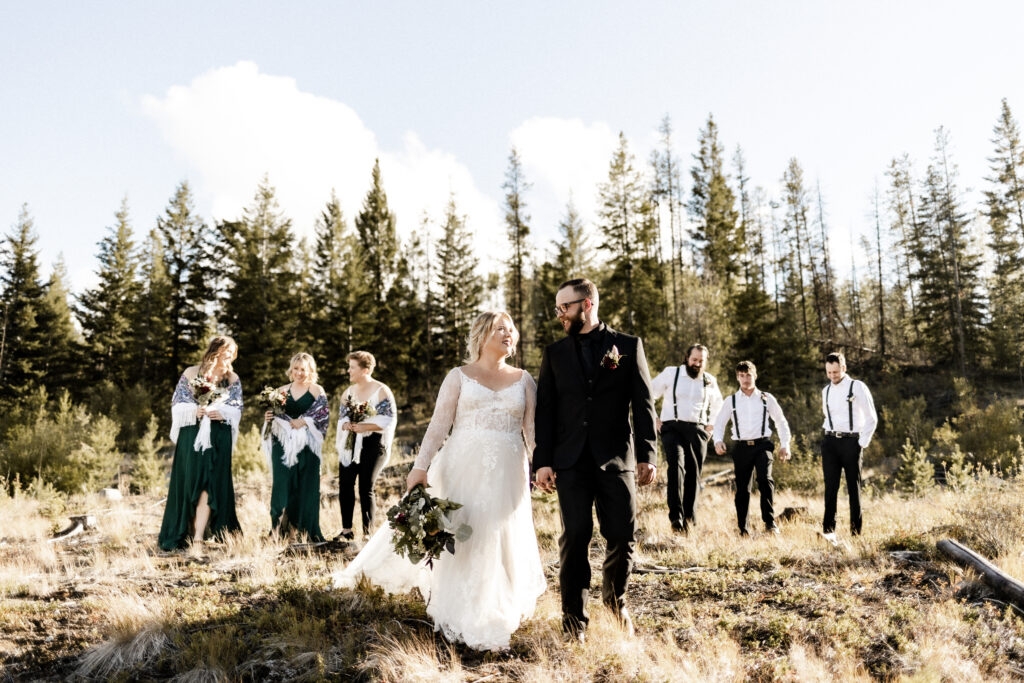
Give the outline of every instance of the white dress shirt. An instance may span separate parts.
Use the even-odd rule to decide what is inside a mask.
[[[671,366],[666,368],[652,380],[652,395],[655,399],[664,397],[660,417],[662,422],[677,420],[696,423],[702,425],[711,423],[721,407],[723,399],[716,379],[711,374],[706,372],[694,379],[689,376],[685,366]],[[678,382],[675,381],[678,370]]]
[[[775,397],[755,388],[749,397],[740,390],[725,400],[714,424],[713,441],[716,444],[724,442],[725,427],[732,421],[732,430],[731,434],[733,441],[747,441],[771,436],[773,432],[768,422],[774,422],[779,434],[780,447],[788,450],[791,436],[789,425]],[[735,396],[735,417],[731,404]]]
[[[878,419],[871,394],[863,381],[855,380],[844,374],[838,385],[830,383],[822,389],[822,409],[824,416],[823,429],[827,431],[859,433],[858,441],[861,448],[867,447],[877,427]],[[851,405],[852,407],[852,424],[851,421]],[[851,381],[853,386],[851,397]]]

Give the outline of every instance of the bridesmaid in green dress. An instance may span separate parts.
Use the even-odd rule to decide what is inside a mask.
[[[216,336],[211,341],[199,364],[186,369],[179,380],[172,399],[172,418],[171,439],[175,446],[168,495],[158,542],[161,549],[171,550],[199,543],[210,536],[221,538],[228,532],[241,532],[235,510],[235,500],[231,470],[232,451],[237,438],[242,406],[242,388],[238,376],[232,371],[232,362],[237,358],[237,345],[230,336]],[[207,406],[200,406],[189,384],[200,374],[216,386],[219,396]]]
[[[270,435],[264,441],[264,449],[270,460],[273,478],[270,508],[272,531],[297,531],[311,542],[324,541],[319,524],[320,496],[320,477],[322,446],[328,425],[329,413],[326,392],[317,382],[318,376],[315,360],[307,353],[298,353],[291,358],[288,375],[292,382],[278,390],[286,394],[285,415],[275,417],[271,411],[266,411],[265,420],[270,426]]]

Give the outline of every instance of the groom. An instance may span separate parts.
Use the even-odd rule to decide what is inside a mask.
[[[592,509],[596,506],[600,530],[608,545],[603,568],[602,598],[630,634],[633,628],[625,603],[627,577],[632,569],[637,526],[634,484],[647,485],[655,479],[656,440],[655,415],[649,373],[641,339],[612,330],[598,319],[598,288],[587,279],[573,279],[562,284],[557,292],[555,311],[568,337],[545,348],[538,382],[536,416],[536,447],[533,459],[538,489],[558,492],[563,531],[559,541],[563,628],[569,636],[581,641],[589,619],[586,606],[591,576],[589,549],[593,531]]]

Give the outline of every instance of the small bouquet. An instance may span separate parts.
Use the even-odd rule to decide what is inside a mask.
[[[392,540],[395,552],[416,564],[426,559],[426,566],[432,568],[434,560],[445,550],[454,555],[456,541],[463,542],[471,536],[472,528],[464,523],[455,529],[447,514],[463,506],[446,499],[431,497],[421,483],[414,487],[394,506],[388,511],[387,516],[394,533]]]
[[[270,410],[275,417],[285,415],[284,407],[288,397],[280,391],[266,385],[257,398],[257,403],[262,410]]]
[[[359,423],[364,421],[369,418],[376,416],[377,412],[373,405],[369,401],[363,402],[353,401],[350,395],[345,400],[346,415],[351,423]],[[356,433],[350,431],[346,438],[346,451],[353,451],[355,443]]]
[[[224,392],[213,382],[207,378],[201,375],[197,375],[194,379],[189,382],[189,387],[197,403],[202,407],[206,407],[220,398]]]

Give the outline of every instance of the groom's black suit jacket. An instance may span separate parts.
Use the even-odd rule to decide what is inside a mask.
[[[545,348],[538,383],[536,414],[536,446],[533,459],[534,470],[547,466],[558,470],[573,467],[587,443],[597,466],[609,471],[633,471],[637,462],[656,463],[655,412],[648,367],[641,340],[637,337],[620,333],[606,327],[598,361],[615,345],[622,356],[616,369],[605,368],[599,361],[593,373],[586,373],[573,338],[569,336]]]

